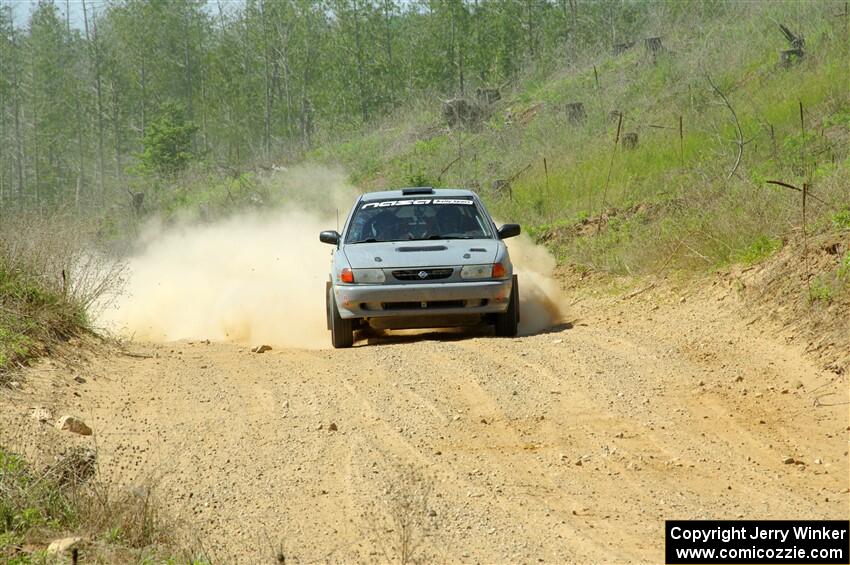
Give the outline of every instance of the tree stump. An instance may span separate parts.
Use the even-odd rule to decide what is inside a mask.
[[[568,121],[572,124],[576,125],[584,123],[586,119],[586,112],[582,102],[573,102],[571,103],[567,103],[565,107],[567,115]]]
[[[658,55],[664,52],[664,48],[661,37],[650,37],[645,39],[645,44],[646,50],[651,56],[654,64]]]
[[[500,91],[499,88],[485,88],[479,87],[476,91],[476,96],[479,103],[485,104],[489,105],[501,99]]]
[[[645,39],[645,46],[648,52],[654,55],[664,50],[661,37],[650,37]]]
[[[613,56],[617,56],[629,50],[634,46],[635,42],[631,41],[632,42],[615,43],[613,46]]]
[[[443,116],[449,126],[454,127],[460,125],[468,126],[475,123],[481,118],[481,111],[477,105],[464,98],[455,98],[444,101],[442,109]]]
[[[792,32],[783,24],[779,24],[780,29],[787,40],[791,49],[780,51],[780,66],[787,68],[796,63],[800,62],[804,56],[805,38],[801,35],[797,35]]]
[[[784,50],[780,52],[780,65],[786,68],[791,66],[793,64],[798,63],[803,59],[804,55],[804,49],[791,49],[789,50]]]
[[[638,132],[629,132],[624,134],[622,142],[623,148],[625,150],[633,150],[637,148],[638,144]]]
[[[127,190],[131,198],[131,203],[133,211],[136,216],[141,216],[144,210],[144,205],[145,193],[141,192],[134,192],[128,188]]]
[[[500,192],[507,188],[510,184],[508,180],[504,179],[497,179],[492,182],[491,187],[494,192]]]

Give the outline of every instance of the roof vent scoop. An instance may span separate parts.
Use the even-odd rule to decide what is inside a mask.
[[[413,188],[406,188],[402,189],[402,195],[417,195],[434,194],[435,192],[432,187],[415,187]]]

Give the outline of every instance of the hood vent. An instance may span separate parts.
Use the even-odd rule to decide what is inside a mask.
[[[421,246],[401,247],[397,247],[395,251],[402,252],[410,252],[433,251],[443,251],[447,249],[447,247],[442,245],[435,245],[431,246]]]

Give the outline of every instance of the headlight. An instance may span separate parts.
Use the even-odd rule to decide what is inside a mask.
[[[381,284],[385,282],[386,278],[382,269],[354,269],[353,273],[354,275],[354,282],[364,284]]]
[[[460,275],[462,279],[479,279],[490,278],[492,274],[492,265],[488,264],[489,265],[467,265],[462,267]]]
[[[460,273],[462,279],[470,279],[470,280],[491,278],[498,279],[502,279],[506,277],[507,273],[506,267],[501,263],[494,263],[496,264],[476,265],[471,265],[463,266]]]

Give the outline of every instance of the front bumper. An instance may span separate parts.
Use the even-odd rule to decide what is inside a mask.
[[[418,284],[386,284],[374,285],[354,284],[350,285],[334,284],[334,293],[341,318],[362,318],[428,316],[438,316],[443,317],[457,315],[503,313],[507,310],[512,288],[512,279],[498,280]]]

